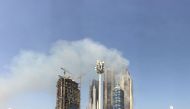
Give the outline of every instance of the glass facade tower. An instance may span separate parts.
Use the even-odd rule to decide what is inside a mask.
[[[121,86],[117,85],[116,86],[113,91],[113,109],[124,109],[124,91],[119,87]]]

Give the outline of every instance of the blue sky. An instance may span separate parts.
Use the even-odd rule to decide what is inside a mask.
[[[131,62],[129,68],[134,80],[135,109],[166,109],[172,104],[177,109],[190,108],[188,104],[190,100],[189,92],[190,92],[189,84],[190,80],[190,53],[189,48],[190,34],[189,30],[190,26],[189,1],[185,0],[104,0],[26,0],[12,0],[6,1],[0,0],[0,67],[1,75],[7,74],[6,67],[11,62],[12,58],[18,54],[20,50],[32,50],[42,52],[47,52],[51,45],[58,40],[69,40],[67,41],[79,40],[85,38],[89,38],[95,41],[97,41],[109,48],[115,48],[122,52],[123,56]],[[17,99],[23,98],[38,99],[39,101],[50,105],[50,107],[54,107],[54,98],[47,93],[38,92],[40,93],[24,94]],[[11,105],[18,104],[14,101],[20,101],[14,99]],[[24,107],[20,105],[19,109],[24,109]],[[35,106],[35,103],[27,104]],[[34,95],[40,95],[37,97]]]

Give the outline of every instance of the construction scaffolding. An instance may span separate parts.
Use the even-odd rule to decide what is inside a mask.
[[[78,85],[79,84],[71,79],[64,77],[60,76],[60,77],[57,82],[57,94],[56,109],[80,109],[80,91]]]

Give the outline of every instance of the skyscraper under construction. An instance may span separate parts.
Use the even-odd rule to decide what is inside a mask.
[[[78,85],[79,84],[71,79],[64,77],[60,76],[57,82],[57,94],[56,109],[80,109],[80,91]]]

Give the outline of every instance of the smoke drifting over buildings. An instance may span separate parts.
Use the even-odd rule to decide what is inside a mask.
[[[4,106],[6,103],[6,101],[12,99],[14,96],[24,92],[25,93],[37,90],[48,90],[50,91],[55,90],[57,75],[60,71],[59,67],[65,67],[76,76],[77,76],[84,72],[87,73],[85,78],[91,78],[95,77],[94,68],[95,64],[94,62],[98,59],[104,60],[107,66],[114,68],[116,70],[124,68],[128,65],[128,61],[124,58],[120,52],[115,49],[110,49],[99,43],[88,39],[82,39],[84,40],[72,41],[68,41],[62,40],[58,41],[49,49],[48,53],[44,53],[36,51],[28,50],[24,50],[20,52],[17,56],[15,56],[8,68],[10,76],[5,78],[0,76],[0,92],[1,90],[0,97],[0,106]],[[5,107],[0,107],[1,109]],[[5,103],[1,102],[4,101]]]

